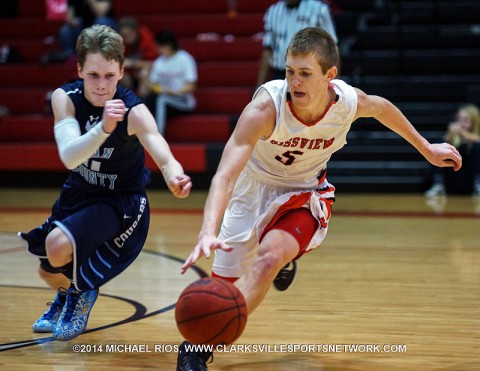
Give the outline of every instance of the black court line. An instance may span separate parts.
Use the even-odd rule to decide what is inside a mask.
[[[169,305],[165,307],[149,313],[144,305],[136,301],[118,296],[106,294],[99,294],[103,296],[126,302],[135,308],[135,313],[125,319],[106,325],[86,330],[84,333],[94,332],[130,323],[164,313],[175,308],[176,303]],[[32,339],[8,343],[0,344],[0,352],[38,345],[44,344],[50,342],[56,341],[55,337],[51,336],[46,338]],[[149,250],[142,250],[142,252],[172,260],[183,264],[184,260],[161,252],[157,252]],[[189,269],[193,269],[197,273],[200,278],[206,277],[209,275],[203,270],[197,266],[193,266]],[[43,289],[48,290],[48,288],[22,286],[0,285],[0,287],[20,288],[29,289]]]

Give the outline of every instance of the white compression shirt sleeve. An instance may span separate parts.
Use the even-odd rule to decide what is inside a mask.
[[[60,158],[66,167],[71,170],[90,158],[94,154],[110,135],[103,130],[102,122],[97,123],[93,128],[83,135],[81,133],[78,121],[74,118],[67,118],[57,122],[54,126],[54,134],[57,145]]]

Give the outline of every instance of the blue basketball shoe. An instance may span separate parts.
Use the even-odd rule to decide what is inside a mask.
[[[63,288],[60,288],[53,302],[49,304],[49,308],[45,312],[32,326],[33,332],[38,333],[43,333],[52,332],[60,316],[64,306],[66,300],[67,290]]]
[[[68,291],[65,304],[61,314],[53,330],[53,335],[57,340],[66,341],[76,337],[84,332],[87,326],[88,318],[91,310],[98,296],[99,289],[91,290],[77,291],[72,284]]]

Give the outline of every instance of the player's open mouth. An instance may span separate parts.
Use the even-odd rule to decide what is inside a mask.
[[[294,96],[298,98],[301,98],[305,96],[305,93],[299,92],[294,92]]]

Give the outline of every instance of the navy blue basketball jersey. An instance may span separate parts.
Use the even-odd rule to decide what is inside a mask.
[[[150,180],[150,172],[145,166],[145,156],[144,149],[136,136],[129,135],[127,125],[129,112],[134,107],[142,102],[138,96],[130,90],[118,85],[113,99],[121,99],[125,104],[127,111],[122,122],[118,122],[116,129],[101,146],[97,152],[86,161],[71,171],[67,183],[90,193],[131,192],[143,192]],[[83,79],[61,86],[73,102],[75,109],[75,117],[78,121],[82,135],[101,121],[104,107],[95,107],[85,98],[83,88]]]

